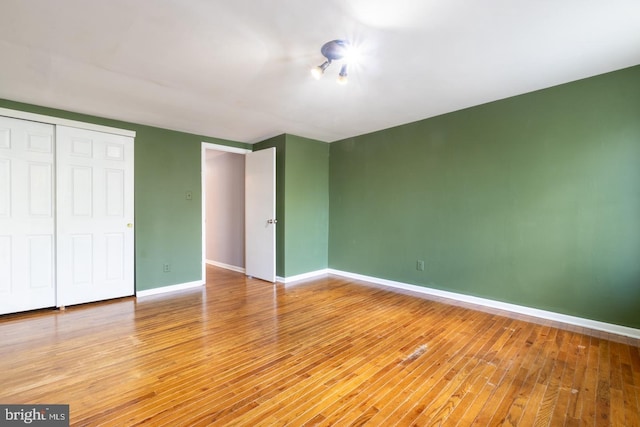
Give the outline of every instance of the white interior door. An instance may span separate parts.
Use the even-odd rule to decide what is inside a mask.
[[[57,191],[58,197],[57,214],[57,254],[58,258],[57,287],[58,306],[63,306],[134,295],[134,236],[133,223],[134,219],[133,190],[133,138],[125,136],[61,126],[56,126],[57,154]]]
[[[275,168],[276,148],[270,148],[246,154],[245,167],[245,271],[246,275],[272,282],[276,281],[276,239],[275,198],[276,182]]]
[[[0,314],[16,312],[47,307],[56,306],[55,282],[54,231],[54,127],[50,125],[22,120],[0,117]]]

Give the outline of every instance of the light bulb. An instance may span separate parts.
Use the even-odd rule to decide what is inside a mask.
[[[347,76],[347,64],[343,64],[340,71],[337,81],[340,84],[346,84],[348,80]]]
[[[323,75],[323,71],[321,67],[319,66],[318,66],[311,69],[311,75],[317,80],[319,80],[322,76]]]
[[[317,80],[319,80],[322,76],[327,67],[330,65],[330,61],[325,61],[325,62],[318,66],[311,69],[311,73],[313,77]]]

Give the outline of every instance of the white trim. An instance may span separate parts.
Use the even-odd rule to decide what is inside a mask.
[[[208,149],[227,152],[239,154],[246,154],[252,152],[251,150],[237,147],[228,146],[217,144],[202,142],[203,148]]]
[[[332,269],[328,269],[327,273],[347,278],[369,282],[387,287],[407,290],[428,295],[436,296],[481,306],[493,308],[563,323],[630,337],[640,339],[640,329],[602,322],[529,307],[482,298],[410,284]]]
[[[202,244],[202,267],[201,278],[204,283],[206,280],[206,266],[207,262],[206,257],[206,150],[210,149],[213,150],[222,151],[244,155],[251,152],[252,150],[204,142],[201,143],[201,205],[202,209],[201,216]]]
[[[155,288],[136,292],[136,296],[137,298],[166,293],[174,292],[189,289],[200,287],[204,285],[204,282],[200,281],[191,282],[173,285]]]
[[[231,265],[211,260],[206,260],[206,264],[214,266],[233,271],[241,273],[245,273],[245,268]]]
[[[136,137],[136,132],[134,131],[116,128],[100,125],[55,117],[27,112],[2,108],[0,108],[0,116],[4,116],[14,118],[44,123],[56,125],[60,125],[77,128],[125,136],[132,137]]]
[[[289,284],[295,282],[316,278],[323,276],[329,275],[329,269],[323,269],[315,271],[301,274],[284,278],[280,276],[276,277],[276,281],[280,283]]]

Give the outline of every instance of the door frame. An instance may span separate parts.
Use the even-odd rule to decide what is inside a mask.
[[[245,155],[252,152],[252,150],[235,147],[216,144],[202,141],[201,144],[201,192],[202,210],[201,214],[202,228],[202,273],[201,271],[202,279],[202,283],[206,284],[206,204],[206,150],[213,150]]]

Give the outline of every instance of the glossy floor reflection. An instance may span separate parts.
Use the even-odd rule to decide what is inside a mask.
[[[639,425],[640,353],[638,341],[574,328],[564,330],[549,322],[533,321],[399,293],[336,277],[326,277],[287,287],[245,278],[242,274],[209,267],[206,287],[175,293],[71,307],[62,312],[50,310],[0,317],[0,403],[70,403],[72,425],[292,425],[498,425]]]

